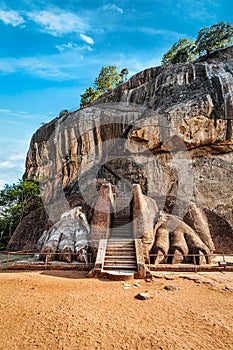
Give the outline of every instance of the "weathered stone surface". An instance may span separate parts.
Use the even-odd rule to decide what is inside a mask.
[[[151,68],[137,74],[113,91],[104,95],[90,107],[55,120],[39,129],[33,136],[27,158],[25,178],[35,177],[44,179],[44,200],[46,205],[58,199],[62,201],[64,194],[74,195],[93,209],[92,205],[98,196],[96,176],[101,169],[101,164],[107,164],[122,177],[130,182],[140,184],[143,194],[155,200],[160,210],[166,211],[166,207],[170,207],[169,214],[178,215],[196,233],[206,247],[212,251],[209,234],[200,236],[204,226],[202,220],[198,221],[192,214],[189,204],[194,203],[196,207],[205,212],[207,217],[211,236],[217,251],[233,251],[233,220],[232,201],[233,193],[232,162],[233,142],[232,129],[233,107],[233,47],[214,54],[206,60],[185,64],[181,64]],[[119,137],[128,124],[134,125],[123,141],[119,143]],[[66,203],[56,211],[55,223],[61,214],[69,209]],[[104,176],[114,183],[118,182],[113,175],[105,170]],[[167,198],[175,198],[175,205],[168,204]],[[177,202],[186,203],[183,207]]]
[[[99,191],[98,199],[95,205],[95,209],[92,220],[91,235],[92,247],[94,248],[98,247],[100,239],[108,239],[110,235],[111,218],[111,214],[113,205],[113,195],[112,186],[108,183],[103,182],[103,183]]]
[[[48,217],[44,208],[39,208],[32,212],[23,219],[20,224],[17,228],[10,240],[7,247],[9,251],[20,250],[35,250],[38,239],[40,238],[44,231],[44,230],[49,228],[51,224],[49,221]]]

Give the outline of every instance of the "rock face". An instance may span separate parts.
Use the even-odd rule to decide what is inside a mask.
[[[41,236],[44,230],[49,228],[52,225],[49,221],[48,215],[46,213],[45,208],[39,208],[32,212],[23,219],[16,229],[8,244],[7,248],[11,251],[20,250],[34,250],[36,243]]]
[[[46,211],[51,221],[56,224],[63,212],[70,209],[68,197],[72,195],[93,209],[98,197],[98,177],[104,177],[112,183],[135,183],[140,185],[144,194],[155,200],[161,210],[193,222],[192,213],[186,210],[192,202],[207,215],[211,237],[214,242],[216,251],[233,251],[233,212],[232,208],[233,186],[232,172],[233,138],[232,132],[233,106],[233,47],[214,54],[206,60],[185,64],[180,64],[151,68],[137,74],[113,91],[102,96],[91,106],[54,120],[40,128],[33,136],[27,158],[24,178],[36,177],[42,179],[42,190]],[[63,203],[58,209],[56,205],[57,199]]]

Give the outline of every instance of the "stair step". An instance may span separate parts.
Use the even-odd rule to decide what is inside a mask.
[[[112,240],[113,239],[115,239],[121,241],[119,240],[126,239],[131,239],[132,237],[132,235],[125,234],[121,234],[117,233],[113,235],[111,235]]]
[[[131,281],[133,280],[135,271],[133,270],[105,270],[103,271],[105,275],[106,276],[110,279],[114,280],[127,281]]]
[[[107,243],[108,244],[119,244],[130,245],[134,246],[134,242],[133,239],[120,239],[116,238],[118,239],[109,239]]]
[[[131,230],[130,230],[126,228],[127,229],[121,229],[123,228],[115,227],[117,228],[112,228],[111,230],[111,234],[113,234],[117,232],[122,233],[123,233],[126,234],[124,233],[132,234]]]
[[[112,252],[107,252],[105,256],[106,257],[122,257],[126,256],[130,258],[135,258],[136,254],[135,256],[135,252],[121,251],[110,251]]]
[[[118,260],[122,262],[135,262],[135,260],[136,260],[134,256],[129,256],[131,257],[125,256],[106,256],[105,259],[105,261],[118,261]]]
[[[135,247],[134,243],[126,243],[122,241],[121,243],[120,239],[118,242],[109,242],[107,243],[107,247],[115,247],[117,246],[129,248],[133,248]]]
[[[117,244],[113,244],[115,245],[109,245],[108,244],[107,249],[119,249],[117,248],[122,249],[126,249],[127,251],[127,249],[131,250],[135,250],[135,247],[133,246],[128,246]]]
[[[117,226],[115,227],[111,227],[111,232],[121,231],[126,232],[130,232],[133,230],[128,227],[122,226]]]
[[[110,228],[119,227],[123,227],[128,229],[132,228],[131,224],[128,222],[124,222],[120,221],[118,222],[113,222],[112,227]]]
[[[111,264],[116,265],[122,264],[125,265],[127,264],[130,265],[134,265],[136,264],[135,259],[121,260],[120,258],[119,260],[112,258],[113,259],[105,260],[104,265],[107,264],[113,263]]]
[[[136,265],[132,266],[124,265],[117,265],[119,266],[112,265],[108,265],[107,267],[105,264],[103,270],[116,270],[117,267],[117,270],[129,270],[136,271]]]
[[[133,248],[135,247],[134,243],[127,243],[119,241],[117,242],[109,242],[107,243],[107,247],[118,247],[116,246],[127,248]]]
[[[117,245],[108,245],[106,251],[108,251],[108,249],[113,250],[118,250],[116,249],[123,250],[135,251],[135,247],[133,246],[128,246],[117,244],[119,245],[115,244]]]
[[[133,233],[128,230],[122,231],[124,230],[114,230],[113,232],[113,229],[110,233],[111,238],[109,239],[111,239],[113,235],[119,234],[128,235],[132,237],[133,235]]]
[[[122,221],[115,222],[117,221],[113,222],[112,227],[110,228],[117,227],[125,227],[129,229],[130,227],[131,229],[131,225],[130,222],[126,222],[125,220],[124,222]]]
[[[135,248],[133,247],[128,247],[116,245],[114,246],[107,246],[107,247],[106,251],[110,250],[113,251],[113,250],[115,251],[120,250],[118,251],[122,251],[122,250],[130,252],[135,251]]]
[[[118,223],[129,224],[130,226],[131,222],[130,219],[127,219],[123,220],[119,218],[120,219],[116,218],[112,221],[112,224]]]
[[[113,234],[114,235],[118,235],[118,234],[120,235],[127,236],[127,235],[131,237],[133,236],[133,234],[127,230],[126,231],[120,230],[114,230],[116,231],[112,231],[110,234],[112,239]]]
[[[111,228],[111,233],[119,232],[126,233],[132,233],[132,230],[131,230],[127,228],[118,227],[115,227]]]
[[[125,239],[121,240],[123,239],[119,240],[111,238],[107,241],[110,242],[114,242],[123,241],[125,243],[134,243],[134,239],[133,238],[131,239]]]
[[[110,246],[117,246],[126,247],[133,248],[135,247],[134,243],[129,242],[125,242],[122,240],[123,241],[119,240],[114,242],[109,242],[107,243],[107,247]]]
[[[117,240],[124,239],[129,239],[134,237],[130,234],[128,233],[116,232],[113,234],[111,234],[111,239],[119,239]]]
[[[129,239],[125,239],[125,237],[113,237],[112,239],[107,242],[107,244],[115,245],[118,244],[127,246],[131,246],[134,247],[135,245],[134,241],[133,240],[128,238]]]
[[[105,260],[104,262],[104,266],[107,265],[112,265],[117,266],[121,265],[126,266],[124,265],[131,266],[136,266],[136,262],[135,259],[129,260],[121,260],[112,259],[108,260]]]
[[[118,246],[113,247],[115,246],[108,246],[106,250],[107,252],[110,251],[118,251],[118,250],[120,251],[133,252],[135,251],[134,247],[130,247]]]
[[[130,270],[134,270],[138,269],[136,267],[136,265],[122,264],[114,264],[110,263],[112,264],[105,264],[103,268],[104,269],[113,269],[118,270],[125,269]]]

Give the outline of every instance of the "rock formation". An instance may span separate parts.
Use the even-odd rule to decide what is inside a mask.
[[[64,212],[70,210],[69,197],[75,197],[78,204],[85,203],[89,224],[91,224],[93,210],[98,199],[99,178],[105,178],[113,184],[139,184],[144,195],[155,201],[161,214],[154,223],[160,235],[166,235],[169,247],[165,250],[178,246],[177,251],[183,254],[193,245],[205,254],[213,250],[212,239],[217,251],[233,251],[233,221],[232,198],[233,194],[232,163],[233,141],[232,129],[233,107],[233,47],[214,53],[207,59],[185,64],[180,64],[150,68],[137,74],[114,90],[103,95],[91,106],[54,120],[43,126],[33,135],[27,157],[24,178],[41,178],[41,187],[46,211],[50,221],[56,224]],[[169,236],[167,223],[168,219],[177,220],[177,232]],[[150,249],[155,252],[163,250],[157,237]],[[21,231],[19,226],[10,243],[15,247]],[[211,235],[201,236],[202,228],[206,226],[207,221]],[[31,241],[35,244],[35,240],[31,236]]]

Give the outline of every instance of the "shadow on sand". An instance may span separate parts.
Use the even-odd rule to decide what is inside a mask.
[[[43,271],[39,274],[47,276],[63,278],[72,279],[84,279],[88,277],[88,271],[76,271],[58,270],[46,270],[48,271]]]

